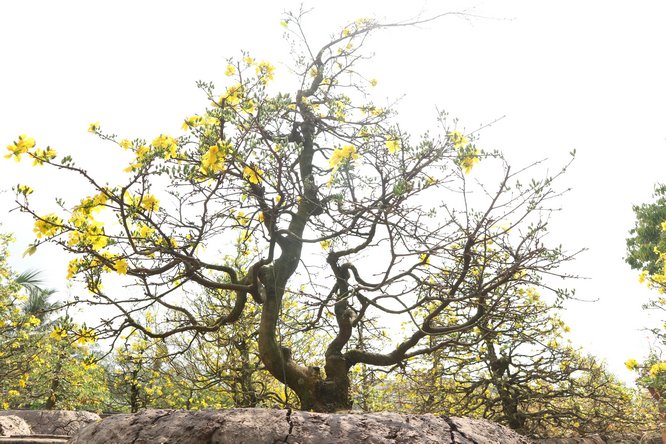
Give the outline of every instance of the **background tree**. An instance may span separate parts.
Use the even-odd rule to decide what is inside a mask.
[[[34,140],[24,135],[7,148],[14,158],[27,154],[38,165],[44,164],[84,180],[93,194],[73,205],[61,200],[61,212],[43,215],[31,206],[27,194],[17,187],[19,208],[35,217],[36,248],[44,242],[53,242],[77,257],[69,263],[70,276],[83,282],[91,294],[86,302],[115,312],[102,318],[96,331],[100,337],[116,337],[132,330],[157,341],[187,332],[197,336],[212,335],[226,325],[246,322],[250,305],[260,314],[256,345],[262,364],[272,376],[297,394],[302,409],[329,411],[351,408],[350,370],[359,365],[389,368],[452,346],[461,332],[471,331],[504,305],[505,296],[526,285],[544,286],[543,274],[556,274],[556,267],[571,256],[544,243],[551,200],[559,195],[552,187],[555,175],[525,181],[525,167],[515,171],[497,154],[484,154],[473,144],[472,135],[447,123],[445,114],[438,117],[436,133],[411,138],[396,122],[393,110],[373,104],[366,93],[373,84],[355,70],[364,58],[360,48],[372,33],[389,26],[362,19],[348,25],[315,52],[303,34],[300,16],[289,16],[286,21],[296,53],[294,71],[298,87],[293,95],[271,91],[275,67],[247,56],[229,63],[226,74],[233,80],[219,94],[211,83],[199,83],[211,107],[184,120],[185,135],[176,138],[162,133],[149,143],[142,139],[121,139],[103,132],[97,122],[89,130],[132,155],[122,184],[104,184],[67,156],[60,158],[52,148],[37,148]],[[320,357],[306,359],[281,342],[280,330],[288,323],[307,336],[323,330],[330,338]],[[205,292],[216,292],[229,311],[200,313],[192,309]],[[306,308],[297,319],[285,319],[284,303],[291,294]],[[481,159],[486,163],[487,183],[466,179]],[[139,314],[154,309],[161,314],[156,330],[145,326]],[[386,328],[408,320],[410,329],[398,335]],[[118,291],[102,283],[124,278],[128,288]],[[251,265],[228,263],[226,256],[243,256]]]
[[[503,300],[505,307],[484,319],[474,330],[462,333],[458,341],[462,346],[448,348],[424,360],[424,366],[420,372],[401,376],[401,383],[409,387],[410,410],[486,418],[506,425],[525,435],[538,437],[566,435],[576,431],[579,435],[644,428],[647,420],[635,406],[635,399],[632,393],[607,372],[603,365],[592,357],[583,355],[565,342],[564,335],[569,329],[557,315],[557,306],[543,300],[534,287],[519,288]]]
[[[666,287],[666,185],[656,185],[653,196],[654,202],[633,206],[636,218],[635,225],[630,231],[630,236],[627,240],[627,254],[626,261],[633,269],[640,270],[639,281],[654,289],[660,295],[645,304],[645,308],[660,310],[666,310],[666,299],[662,296]],[[627,369],[639,371],[639,376],[637,380],[638,384],[646,388],[658,406],[660,414],[662,438],[666,440],[666,401],[664,397],[666,393],[666,361],[662,358],[660,349],[655,349],[647,359],[641,363],[632,358],[626,362]],[[650,329],[660,345],[666,344],[666,332],[661,328]]]

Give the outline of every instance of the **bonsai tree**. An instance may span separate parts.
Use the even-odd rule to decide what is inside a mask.
[[[253,337],[264,369],[298,396],[301,410],[332,411],[351,408],[350,371],[359,365],[385,368],[408,364],[410,359],[448,349],[448,336],[475,329],[491,314],[504,308],[505,295],[524,285],[540,287],[570,255],[545,243],[549,210],[560,193],[552,187],[556,175],[529,179],[527,165],[513,170],[498,152],[486,153],[475,145],[475,131],[467,131],[441,114],[433,117],[433,130],[419,137],[411,136],[398,124],[395,107],[373,103],[368,92],[376,82],[365,78],[356,70],[366,57],[362,47],[369,37],[385,28],[411,24],[383,24],[363,18],[348,25],[316,50],[301,30],[302,15],[289,15],[284,22],[296,56],[291,74],[298,85],[292,93],[277,92],[271,84],[278,72],[270,62],[253,59],[249,54],[230,61],[225,73],[229,79],[222,88],[203,82],[198,83],[208,104],[199,114],[185,117],[181,136],[169,131],[147,139],[119,137],[103,131],[99,123],[90,124],[89,131],[108,143],[111,155],[128,156],[123,181],[105,184],[68,156],[60,157],[52,147],[45,148],[23,135],[7,148],[16,161],[27,155],[33,162],[81,179],[90,192],[80,201],[59,200],[61,211],[44,215],[18,187],[18,206],[34,218],[37,239],[28,251],[33,252],[47,241],[75,255],[68,268],[70,277],[83,283],[90,294],[80,299],[101,314],[96,333],[100,338],[114,338],[137,331],[147,338],[164,339],[177,335],[207,336],[230,324],[246,322],[247,312],[258,313],[258,327]],[[301,335],[322,335],[328,340],[319,357],[305,356],[284,344],[282,332],[288,328]],[[295,300],[303,308],[297,316],[286,316],[285,300]],[[159,319],[155,328],[145,326],[141,314],[150,309]],[[399,333],[392,328],[405,320],[410,327]],[[211,298],[203,311],[197,300]]]

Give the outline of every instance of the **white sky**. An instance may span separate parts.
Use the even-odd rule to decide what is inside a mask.
[[[597,303],[570,303],[565,318],[572,327],[572,341],[605,360],[621,379],[632,379],[622,363],[630,357],[640,358],[648,352],[649,342],[641,328],[652,322],[640,307],[652,294],[637,283],[637,274],[624,265],[624,240],[634,221],[631,205],[649,200],[655,182],[666,181],[666,69],[664,56],[666,5],[663,1],[547,1],[425,2],[340,0],[335,2],[304,2],[315,9],[306,22],[314,47],[354,18],[370,16],[389,21],[462,9],[485,18],[448,17],[414,29],[391,30],[377,34],[367,46],[377,57],[363,69],[368,78],[378,78],[377,101],[401,97],[400,120],[413,129],[426,129],[433,121],[436,107],[456,116],[469,131],[503,116],[507,117],[482,132],[477,146],[501,150],[518,166],[547,157],[555,170],[575,147],[578,155],[563,184],[574,188],[562,201],[563,210],[551,225],[552,241],[569,249],[588,248],[571,269],[589,279],[569,283],[582,299],[598,299]],[[104,130],[125,137],[150,139],[163,132],[177,134],[183,118],[204,108],[207,101],[194,86],[195,80],[223,81],[226,59],[248,49],[255,58],[271,60],[285,76],[290,59],[279,22],[283,10],[297,10],[301,1],[105,1],[23,1],[0,2],[0,143],[7,146],[23,132],[35,137],[39,146],[50,145],[61,153],[71,153],[79,164],[105,175],[128,160],[109,157],[113,151],[86,131],[89,123],[100,120]],[[64,288],[65,264],[54,249],[45,248],[26,260],[20,254],[32,239],[32,221],[14,213],[2,217],[2,231],[14,232],[18,240],[12,264],[15,269],[44,268],[50,287]],[[0,189],[7,189],[18,182],[31,184],[43,197],[56,190],[60,196],[80,192],[79,183],[64,182],[46,169],[35,169],[3,159],[0,163]],[[10,192],[0,196],[2,206],[11,208]]]

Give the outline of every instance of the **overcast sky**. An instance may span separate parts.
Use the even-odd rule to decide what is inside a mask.
[[[571,250],[588,247],[570,270],[589,278],[569,283],[580,298],[598,302],[570,303],[565,318],[572,327],[572,341],[607,361],[611,369],[625,381],[632,377],[622,364],[630,357],[639,359],[649,351],[649,340],[641,328],[652,322],[640,307],[652,294],[638,284],[637,274],[624,264],[624,240],[633,223],[632,204],[649,201],[654,184],[663,180],[666,161],[666,4],[661,1],[549,1],[425,2],[340,0],[335,2],[305,2],[305,8],[314,8],[305,23],[315,47],[348,22],[363,16],[392,21],[450,11],[466,11],[469,17],[450,16],[417,28],[379,32],[367,45],[376,58],[363,68],[369,78],[378,78],[377,101],[402,97],[399,120],[417,132],[431,126],[437,109],[446,110],[470,131],[502,117],[481,133],[477,146],[502,150],[513,163],[521,166],[547,157],[553,170],[562,165],[573,148],[578,156],[561,186],[574,188],[561,201],[562,210],[551,224],[551,240]],[[288,77],[289,53],[279,24],[283,10],[298,10],[301,1],[233,1],[32,1],[0,2],[0,143],[8,145],[24,132],[61,153],[72,154],[80,163],[103,175],[127,160],[110,158],[102,143],[86,131],[90,122],[100,121],[105,130],[128,138],[141,137],[150,139],[163,132],[177,134],[184,117],[201,111],[207,101],[195,87],[195,80],[223,81],[226,59],[248,49],[255,58],[270,60],[278,67],[278,76]],[[12,264],[15,269],[44,268],[49,286],[64,289],[65,262],[59,261],[56,250],[45,248],[27,260],[20,255],[32,238],[32,221],[14,214],[2,217],[2,231],[14,232],[18,240]],[[79,192],[78,183],[63,182],[48,171],[1,159],[0,190],[20,182],[30,184],[47,200],[55,189],[62,195]],[[0,194],[0,204],[11,207],[11,193]]]

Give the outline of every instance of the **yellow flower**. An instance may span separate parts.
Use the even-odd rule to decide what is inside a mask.
[[[219,148],[218,145],[212,145],[208,150],[202,157],[201,161],[201,165],[200,169],[202,173],[215,173],[223,170],[225,165],[224,150],[220,150],[220,146]]]
[[[164,150],[164,158],[168,160],[168,159],[177,157],[178,153],[177,151],[178,147],[177,141],[172,137],[162,134],[154,139],[151,144],[153,147]],[[137,150],[137,156],[141,157],[138,152]]]
[[[71,279],[79,272],[79,268],[81,264],[81,261],[77,259],[73,259],[75,260],[70,261],[68,265],[67,275],[66,277],[67,279]]]
[[[332,242],[331,240],[325,240],[320,242],[320,245],[322,249],[326,250],[330,249]]]
[[[627,369],[631,371],[636,370],[637,370],[639,365],[637,361],[635,359],[631,358],[624,363]]]
[[[655,377],[657,377],[660,372],[666,371],[666,362],[660,362],[653,365],[652,365],[649,371],[650,376]]]
[[[370,84],[372,87],[376,87],[378,83],[377,79],[371,79],[370,82]]]
[[[244,62],[248,65],[253,65],[255,62],[253,58],[248,56],[245,56],[243,59]]]
[[[122,139],[119,143],[119,144],[122,148],[126,150],[131,148],[132,147],[132,143],[130,140],[126,139]]]
[[[80,330],[76,332],[77,338],[76,343],[83,345],[89,343],[94,343],[96,340],[96,335],[94,330],[86,327],[80,329]]]
[[[247,113],[252,115],[255,111],[255,105],[254,101],[250,100],[248,100],[242,103],[242,110]]]
[[[336,169],[341,165],[348,164],[350,161],[358,159],[359,157],[355,146],[351,145],[346,145],[341,148],[335,149],[329,160],[329,166],[334,169]]]
[[[661,229],[664,231],[666,231],[666,221],[665,221],[661,223]]]
[[[647,276],[647,270],[646,272],[645,270],[641,272],[639,276],[639,283],[644,283]]]
[[[204,125],[205,121],[203,117],[194,115],[190,117],[186,118],[182,126],[182,130],[187,130],[191,128],[193,128]]]
[[[156,231],[144,224],[140,224],[138,228],[137,233],[141,238],[148,238]]]
[[[15,159],[17,162],[21,160],[20,159],[21,154],[23,154],[27,152],[35,146],[35,142],[34,138],[28,137],[24,134],[19,136],[18,142],[13,143],[12,145],[8,145],[7,148],[10,152],[9,154],[5,155],[5,158],[9,158],[15,155]]]
[[[59,341],[67,337],[68,335],[67,330],[60,326],[56,326],[50,334],[50,338],[55,339],[53,340]]]
[[[26,196],[33,193],[34,191],[32,188],[26,185],[19,185],[21,184],[17,185],[17,192]]]
[[[81,363],[82,363],[83,368],[87,370],[89,369],[93,369],[97,367],[95,358],[93,355],[89,355],[84,358]]]
[[[460,161],[460,167],[464,170],[465,174],[469,174],[475,164],[479,163],[478,150],[475,150],[473,154],[464,156]]]
[[[140,162],[136,162],[131,164],[127,167],[122,170],[125,172],[132,172],[137,170],[141,168],[144,165]]]
[[[95,133],[96,133],[99,131],[100,127],[100,121],[89,124],[88,132]]]
[[[155,196],[151,194],[146,194],[141,198],[140,203],[139,203],[141,207],[147,211],[158,211],[159,207],[159,200],[155,198]]]
[[[430,255],[427,253],[423,253],[419,255],[419,259],[423,264],[428,265],[430,264]]]
[[[386,146],[389,152],[389,153],[394,154],[400,148],[400,144],[398,140],[392,139],[386,141]]]
[[[264,172],[256,167],[246,166],[243,171],[243,178],[247,180],[252,184],[257,184],[262,181],[261,176]]]
[[[274,76],[275,67],[268,62],[262,61],[257,65],[256,69],[256,73],[260,81],[264,84],[271,80],[273,80]]]
[[[46,150],[36,149],[33,155],[33,166],[42,165],[46,161],[51,161],[56,157],[57,153],[56,151],[49,147],[48,146]]]
[[[225,74],[227,76],[232,76],[236,74],[236,68],[234,65],[230,64],[226,67]]]
[[[35,221],[33,230],[38,238],[52,236],[56,234],[61,228],[62,221],[59,217],[52,213],[42,217]]]
[[[117,273],[123,275],[127,274],[128,266],[128,262],[124,259],[120,259],[115,262],[115,269]]]
[[[452,143],[454,148],[459,149],[463,148],[469,144],[469,140],[459,131],[452,131],[447,134],[448,139]]]
[[[243,95],[243,89],[242,85],[238,83],[229,87],[228,87],[225,93],[221,95],[217,103],[213,102],[215,106],[234,106],[238,104]]]

